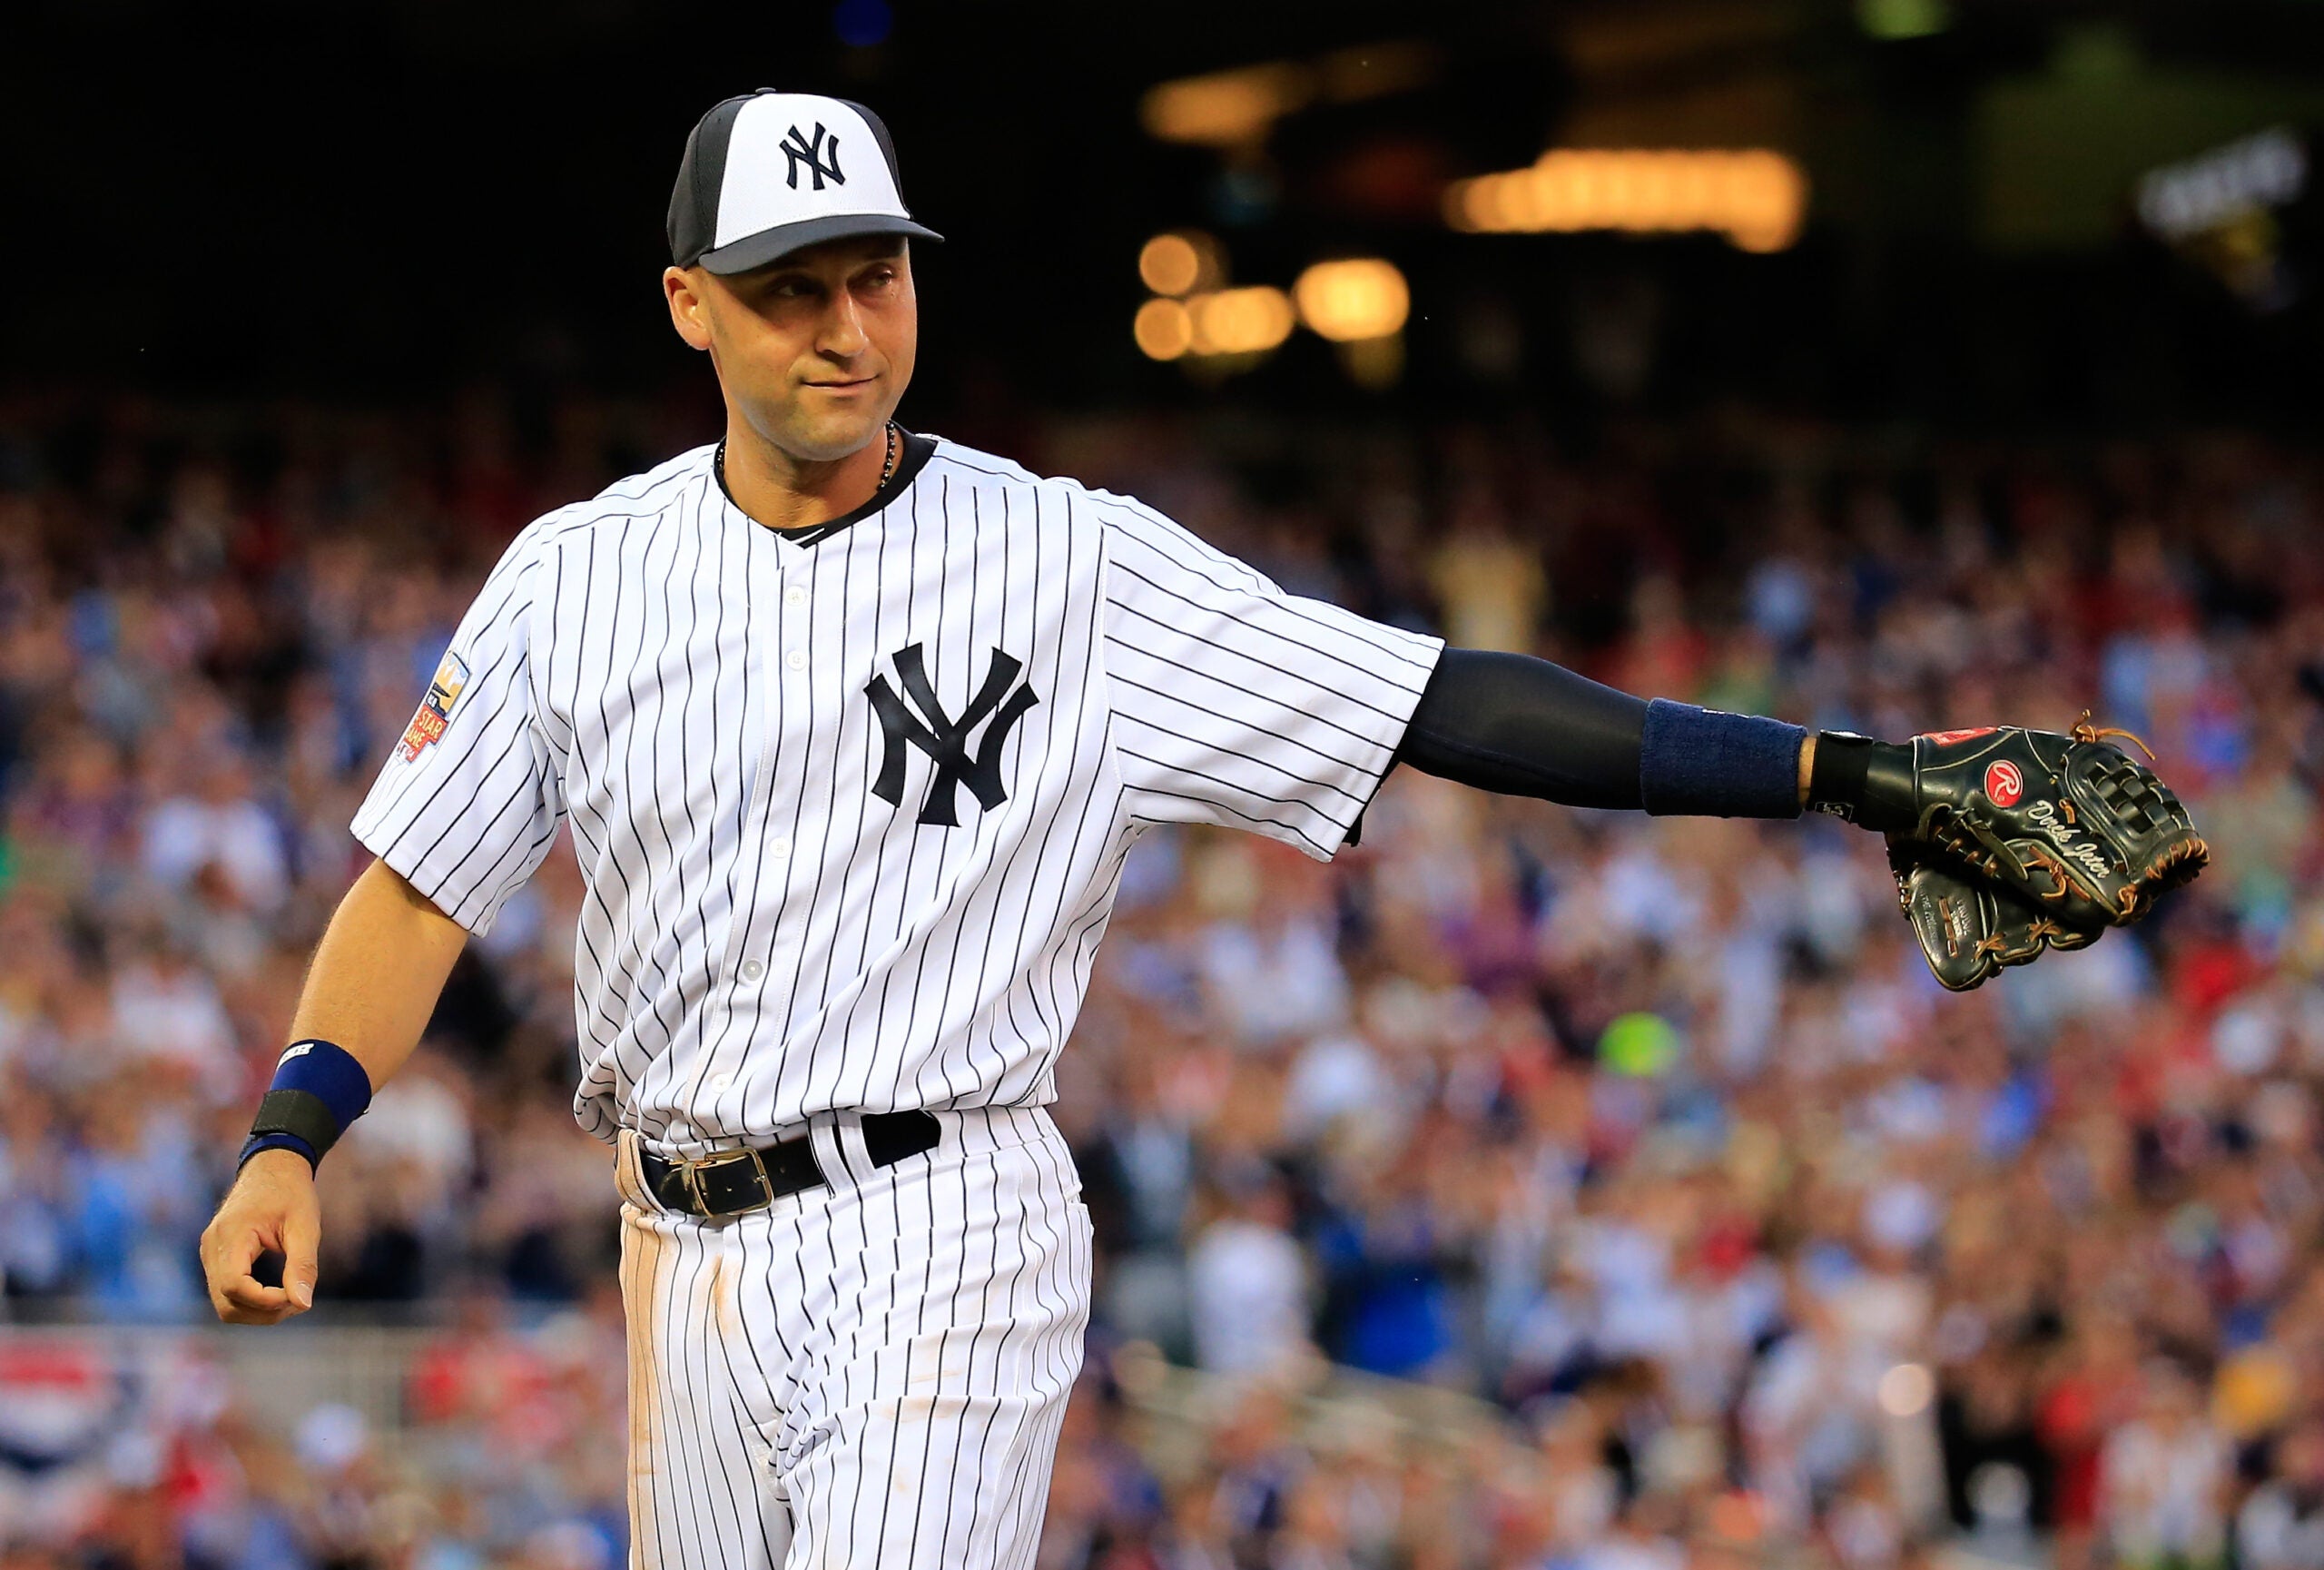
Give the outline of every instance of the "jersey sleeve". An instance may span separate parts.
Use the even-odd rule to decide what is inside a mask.
[[[1443,641],[1375,623],[1327,602],[1286,594],[1264,576],[1147,509],[1107,509],[1103,645],[1115,759],[1139,821],[1204,823],[1251,829],[1326,860],[1341,847],[1390,767],[1415,706],[1443,649]]]
[[[476,934],[487,933],[504,903],[538,866],[565,815],[560,773],[536,714],[529,637],[537,586],[547,581],[537,570],[537,529],[527,528],[495,568],[459,625],[401,738],[398,739],[352,824],[356,837],[450,917]]]

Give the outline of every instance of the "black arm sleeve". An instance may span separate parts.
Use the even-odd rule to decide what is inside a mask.
[[[1531,795],[1573,806],[1640,809],[1640,755],[1648,704],[1538,657],[1447,647],[1426,685],[1398,751],[1398,759],[1424,773],[1500,794]]]

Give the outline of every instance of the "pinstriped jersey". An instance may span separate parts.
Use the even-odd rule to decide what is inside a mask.
[[[354,823],[357,837],[458,923],[482,933],[567,823],[586,889],[576,939],[576,1010],[582,1063],[576,1116],[600,1138],[630,1125],[653,1146],[681,1155],[791,1134],[816,1112],[1040,1104],[1053,1098],[1053,1063],[1077,1014],[1128,850],[1144,826],[1167,821],[1242,826],[1328,858],[1341,844],[1386,771],[1442,644],[1295,596],[1140,503],[937,439],[913,437],[895,479],[853,518],[789,535],[754,523],[727,499],[705,446],[525,528],[487,578]]]

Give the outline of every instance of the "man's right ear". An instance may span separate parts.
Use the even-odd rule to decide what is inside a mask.
[[[711,346],[711,335],[706,318],[707,306],[692,270],[671,266],[663,274],[665,297],[674,328],[681,338],[694,350],[706,351]]]

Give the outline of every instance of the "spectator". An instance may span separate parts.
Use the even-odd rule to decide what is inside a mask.
[[[2174,1566],[2195,1570],[2219,1563],[2226,1547],[2224,1492],[2230,1478],[2230,1456],[2224,1441],[2201,1413],[2200,1391],[2186,1373],[2159,1359],[2142,1370],[2140,1414],[2110,1435],[2100,1457],[2100,1526],[2121,1563],[2139,1570]]]
[[[1196,1361],[1206,1369],[1242,1377],[1287,1373],[1309,1349],[1307,1265],[1289,1229],[1290,1204],[1280,1180],[1265,1170],[1245,1170],[1223,1179],[1226,1208],[1197,1237],[1187,1256],[1191,1317]]]
[[[2324,1570],[2324,1423],[2310,1421],[2299,1425],[2276,1444],[2271,1478],[2252,1491],[2239,1513],[2235,1528],[2239,1561],[2250,1570]]]

